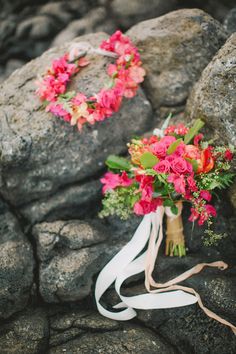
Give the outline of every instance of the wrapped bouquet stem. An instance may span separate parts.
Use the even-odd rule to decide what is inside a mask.
[[[175,278],[163,283],[159,283],[154,280],[152,275],[160,247],[163,241],[163,219],[165,215],[167,220],[166,241],[166,255],[183,257],[186,253],[182,217],[183,200],[191,205],[189,221],[196,222],[200,225],[207,223],[209,229],[217,212],[211,202],[212,190],[216,188],[225,188],[232,182],[234,174],[230,172],[230,162],[233,156],[233,147],[214,146],[203,140],[203,135],[198,133],[204,122],[198,119],[190,129],[182,124],[175,126],[170,126],[158,131],[152,137],[140,139],[134,139],[128,144],[130,157],[126,159],[111,155],[106,162],[110,170],[102,179],[104,197],[102,210],[99,216],[117,215],[122,219],[126,219],[133,214],[144,216],[131,240],[105,267],[98,276],[95,291],[95,296],[98,309],[101,314],[110,318],[123,321],[128,320],[136,316],[136,309],[157,309],[179,307],[189,305],[197,302],[204,312],[210,317],[230,327],[236,335],[236,327],[232,324],[221,318],[203,305],[199,294],[193,289],[180,284],[191,276],[198,273],[205,267],[216,267],[222,270],[227,269],[227,264],[221,261],[198,264]],[[128,297],[122,295],[120,289],[125,280],[141,272],[145,272],[145,285],[147,293]],[[115,290],[122,301],[113,308],[122,310],[118,312],[110,311],[102,306],[100,300],[103,294],[115,282]],[[213,235],[213,230],[208,229],[208,235]]]
[[[180,201],[175,204],[177,206],[178,210],[178,214],[176,215],[171,214],[167,214],[166,219],[167,228],[166,231],[166,239],[165,254],[171,256],[179,256],[181,257],[186,255],[185,244],[185,240],[183,231],[182,212],[183,204],[182,206],[182,201]]]

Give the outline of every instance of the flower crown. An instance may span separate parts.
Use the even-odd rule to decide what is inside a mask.
[[[76,125],[80,131],[85,123],[92,124],[98,121],[102,121],[118,111],[120,107],[124,97],[131,98],[135,96],[140,83],[144,80],[145,71],[141,66],[142,64],[138,50],[132,43],[130,39],[117,30],[109,39],[102,42],[99,49],[95,49],[87,43],[84,47],[85,50],[81,53],[80,48],[75,46],[72,50],[52,62],[52,66],[41,79],[37,82],[38,88],[36,93],[44,103],[46,107],[46,111],[64,119],[72,125]],[[116,58],[115,64],[108,64],[107,73],[110,78],[109,84],[91,97],[87,97],[83,93],[72,91],[67,92],[67,86],[73,76],[79,72],[84,67],[90,64],[85,55],[90,52],[94,52]]]

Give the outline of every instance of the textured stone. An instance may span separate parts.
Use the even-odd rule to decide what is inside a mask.
[[[232,33],[236,32],[236,7],[232,8],[234,9],[231,9],[224,20],[224,26],[227,31],[232,34]]]
[[[63,352],[69,352],[74,354],[79,353],[90,354],[95,353],[108,354],[117,353],[121,354],[134,353],[140,354],[145,353],[152,354],[156,353],[169,354],[175,353],[172,347],[166,344],[155,334],[149,330],[135,326],[128,326],[121,330],[103,333],[92,333],[83,335],[79,338],[68,342],[62,345],[51,348],[50,354],[58,354]]]
[[[166,13],[175,9],[177,1],[175,0],[171,0],[164,2],[161,0],[150,0],[147,7],[147,2],[144,0],[131,0],[128,5],[126,0],[113,0],[111,4],[111,10],[115,20],[118,24],[118,25],[123,27],[128,28],[140,21],[146,20],[146,19],[160,16]]]
[[[117,250],[114,248],[110,249],[102,243],[108,236],[107,231],[100,226],[99,228],[96,222],[87,223],[83,221],[73,220],[75,221],[58,221],[50,223],[43,223],[36,225],[33,229],[33,233],[37,246],[37,254],[40,261],[39,270],[39,288],[42,296],[46,302],[75,301],[79,300],[90,294],[92,284],[94,275],[105,265],[110,256],[110,252]]]
[[[186,306],[181,308],[160,310],[144,311],[138,311],[138,318],[149,327],[160,333],[165,340],[175,346],[182,353],[199,353],[203,354],[212,352],[214,347],[214,353],[234,354],[236,347],[236,339],[231,329],[208,317],[197,305]],[[236,273],[234,268],[224,271],[207,269],[184,282],[184,285],[194,288],[200,295],[204,305],[217,314],[235,325],[236,323],[236,292],[235,279]],[[166,281],[173,278],[194,265],[204,260],[201,258],[188,256],[183,259],[172,258],[174,259],[159,258],[157,269],[156,269],[154,279],[161,281]],[[207,258],[207,263],[214,259]],[[132,291],[130,288],[129,292],[130,296]]]
[[[98,228],[97,223],[92,222],[88,223],[84,221],[77,220],[65,221],[59,221],[52,222],[45,222],[35,225],[32,232],[36,242],[37,246],[37,255],[40,261],[44,262],[51,259],[58,253],[58,249],[66,248],[70,250],[75,250],[90,246],[94,244],[98,244],[105,240],[107,236],[100,226],[100,229]]]
[[[142,59],[147,72],[147,76],[144,83],[144,87],[154,106],[176,106],[184,103],[188,96],[190,90],[199,77],[202,71],[227,38],[227,34],[219,23],[210,16],[201,10],[197,9],[185,9],[172,12],[160,17],[139,23],[131,28],[127,33],[132,38],[134,42],[140,50]]]
[[[8,209],[0,200],[0,281],[0,318],[6,318],[25,307],[28,301],[31,288],[33,281],[33,271],[34,261],[31,247],[28,241],[21,231],[19,224],[17,220]]]
[[[11,322],[8,322],[4,324],[1,324],[0,336],[0,340],[1,354],[34,354],[45,353],[47,349],[48,344],[49,332],[49,327],[47,318],[45,313],[40,308],[35,310],[28,310],[14,317]]]
[[[126,143],[132,135],[141,133],[151,125],[151,109],[148,101],[140,89],[136,97],[131,100],[124,101],[121,110],[110,119],[92,126],[85,127],[82,133],[78,132],[76,128],[45,112],[40,102],[35,96],[35,82],[37,75],[45,72],[46,68],[50,65],[52,60],[63,54],[72,43],[68,43],[60,48],[53,48],[40,57],[15,72],[1,87],[3,94],[0,99],[1,113],[0,122],[1,126],[0,135],[0,167],[1,173],[0,190],[7,200],[16,205],[22,204],[48,196],[63,186],[84,180],[101,170],[105,159],[109,153],[120,153],[126,149]],[[73,81],[72,88],[80,87],[85,94],[93,94],[101,89],[107,76],[105,68],[110,59],[99,56],[92,56],[90,65],[82,70]],[[94,47],[108,36],[100,33],[77,38],[75,42],[88,40]],[[24,169],[20,168],[23,164]]]
[[[211,134],[219,141],[222,143],[230,143],[236,146],[236,127],[235,123],[236,105],[236,98],[235,94],[236,86],[235,76],[236,72],[236,34],[232,34],[223,47],[219,51],[203,72],[200,79],[194,87],[188,100],[187,107],[187,112],[192,119],[200,117],[206,121],[207,125],[211,130]]]
[[[90,294],[92,283],[93,285],[93,277],[97,272],[100,266],[104,265],[104,246],[97,246],[84,248],[79,250],[72,250],[68,251],[64,250],[62,254],[61,253],[57,255],[48,263],[42,263],[40,267],[40,292],[43,298],[47,302],[58,302],[65,301],[63,302],[76,301],[82,299]]]
[[[107,18],[107,14],[106,10],[102,7],[97,8],[93,9],[87,13],[87,15],[80,19],[75,20],[70,22],[68,26],[61,31],[54,39],[51,46],[57,46],[63,44],[67,41],[72,41],[75,37],[83,35],[87,33],[96,32],[103,31],[101,32],[111,33],[115,31],[116,27],[114,23],[111,19]]]
[[[25,206],[21,207],[21,212],[28,221],[32,224],[39,222],[43,220],[57,220],[61,218],[75,218],[87,216],[95,211],[96,211],[98,201],[101,197],[101,185],[100,181],[92,181],[79,185],[75,185],[64,188],[56,193],[50,197],[46,197],[38,201],[30,203]]]

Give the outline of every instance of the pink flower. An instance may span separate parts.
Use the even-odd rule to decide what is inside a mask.
[[[108,115],[112,115],[113,111],[116,112],[119,110],[122,99],[122,97],[118,95],[116,91],[113,89],[107,89],[109,90],[102,89],[98,95],[97,96],[97,100],[101,107],[102,108],[105,110],[105,114]]]
[[[149,201],[152,199],[153,189],[153,185],[154,179],[152,176],[140,175],[138,176],[136,176],[136,180],[140,183],[139,189],[142,194],[142,200]]]
[[[216,217],[217,213],[215,208],[211,205],[210,204],[206,204],[205,207],[205,209],[208,215],[211,216]]]
[[[168,173],[170,170],[170,162],[168,162],[167,160],[163,160],[159,162],[152,168],[159,173]]]
[[[185,125],[181,123],[180,124],[179,123],[175,129],[175,133],[178,135],[179,135],[183,136],[187,134],[189,130],[189,128],[185,127]]]
[[[72,100],[73,103],[77,105],[81,105],[79,104],[86,102],[87,98],[84,94],[80,93],[77,93],[76,95]]]
[[[196,182],[193,177],[192,175],[191,175],[187,177],[187,180],[188,186],[192,193],[193,192],[197,192],[198,190],[196,183]]]
[[[184,155],[185,151],[185,145],[184,143],[180,143],[177,147],[174,153],[175,157],[176,156],[182,157]]]
[[[212,217],[216,217],[216,213],[217,214],[215,209],[212,205],[208,204],[207,203],[204,207],[204,211],[201,212],[198,222],[199,225],[203,225],[205,221],[206,222],[209,218],[209,217],[214,216]]]
[[[135,203],[134,206],[134,210],[135,214],[139,215],[143,215],[148,214],[152,212],[155,212],[158,206],[162,205],[162,200],[159,198],[155,198],[150,201],[140,200],[140,201]]]
[[[185,191],[186,183],[183,175],[170,174],[167,179],[168,182],[172,182],[174,184],[174,188],[177,193],[180,194],[185,194]]]
[[[123,171],[120,177],[120,182],[121,186],[126,187],[124,186],[129,186],[133,183],[133,179],[130,179],[127,174],[127,172]]]
[[[155,155],[159,158],[164,158],[166,155],[167,147],[164,143],[160,142],[159,142],[152,144],[152,150]]]
[[[162,143],[168,148],[172,143],[176,141],[176,138],[173,136],[164,136],[160,141],[160,143]]]
[[[105,193],[109,190],[115,189],[116,187],[121,186],[128,186],[132,184],[133,182],[133,180],[128,178],[128,176],[126,172],[122,172],[122,174],[121,175],[112,173],[113,172],[107,172],[104,176],[104,177],[100,179],[101,183],[105,184],[104,185],[102,189],[103,193]]]
[[[191,214],[188,220],[192,222],[196,221],[199,217],[199,213],[198,212],[195,208],[191,208],[191,210],[190,208]]]
[[[200,193],[200,197],[207,201],[210,201],[212,197],[209,191],[205,190],[201,190]]]
[[[71,119],[71,114],[67,111],[65,110],[61,104],[53,103],[52,101],[46,108],[46,112],[50,112],[54,114],[56,116],[58,116],[62,118],[66,121],[70,121]]]
[[[189,172],[189,166],[187,164],[186,160],[181,157],[178,157],[174,159],[171,164],[171,167],[174,173],[179,174],[183,174]]]
[[[143,82],[145,74],[145,70],[141,67],[137,66],[131,66],[129,69],[129,75],[132,80],[138,84],[139,83]]]

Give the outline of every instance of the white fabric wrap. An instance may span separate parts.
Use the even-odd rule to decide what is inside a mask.
[[[114,320],[124,321],[132,319],[137,315],[135,309],[149,310],[152,309],[160,309],[180,307],[193,304],[197,302],[204,312],[210,317],[231,328],[236,335],[236,326],[223,319],[204,306],[198,293],[194,289],[178,284],[191,276],[198,273],[205,267],[216,267],[223,270],[228,267],[226,263],[220,261],[209,263],[201,263],[188,270],[175,278],[164,283],[156,283],[152,277],[152,272],[154,268],[155,262],[163,237],[163,233],[162,226],[164,213],[173,218],[178,217],[171,213],[170,209],[160,206],[156,212],[145,215],[132,238],[114,257],[102,270],[98,276],[95,288],[95,298],[98,310],[104,316]],[[127,278],[145,271],[145,285],[148,292],[143,294],[131,296],[128,297],[121,295],[121,286]],[[113,283],[115,283],[115,289],[121,301],[121,302],[112,307],[115,309],[120,309],[120,312],[107,310],[100,302],[102,296]],[[143,250],[148,242],[148,247],[146,251]],[[182,213],[180,208],[179,213]]]

